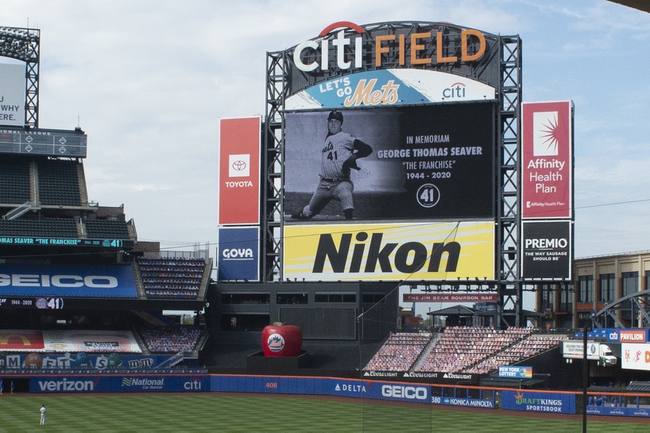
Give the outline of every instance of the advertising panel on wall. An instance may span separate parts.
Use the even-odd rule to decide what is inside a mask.
[[[25,65],[0,63],[0,125],[5,126],[24,126],[25,122],[25,104],[26,74]]]
[[[254,281],[259,281],[259,227],[228,227],[219,229],[218,260],[218,281],[224,281],[243,280]]]
[[[7,351],[62,352],[113,352],[138,353],[142,351],[131,331],[77,331],[63,330],[51,331],[13,330],[1,330],[0,335],[0,351]]]
[[[470,103],[332,111],[287,112],[285,138],[285,217],[287,222],[319,222],[342,219],[345,209],[354,209],[354,219],[368,220],[476,218],[494,218],[495,105],[492,101]],[[355,165],[346,169],[344,164],[354,149],[360,149]],[[341,132],[333,133],[328,130],[332,115],[341,122]]]
[[[369,108],[375,106],[393,106],[414,104],[452,102],[483,101],[495,99],[495,88],[486,84],[465,77],[438,71],[418,69],[387,69],[383,70],[367,71],[348,75],[343,78],[335,78],[310,87],[291,96],[285,100],[285,109],[289,111],[302,110],[356,108]]]
[[[221,119],[220,123],[219,172],[219,224],[259,224],[260,216],[260,165],[261,143],[261,117],[251,117],[249,118]]]
[[[33,374],[33,370],[41,370],[42,374],[56,373],[60,370],[68,370],[72,373],[104,372],[115,369],[126,371],[145,372],[169,362],[171,355],[155,355],[139,353],[108,352],[96,353],[86,352],[50,352],[46,353],[26,352],[24,348],[21,352],[8,351],[0,356],[0,374]]]
[[[530,221],[524,220],[522,224],[522,243],[523,247],[522,262],[522,278],[527,279],[552,279],[557,278],[570,279],[572,274],[572,221]]]
[[[411,294],[405,293],[403,296],[403,302],[407,303],[416,302],[451,302],[456,303],[469,302],[473,303],[482,302],[498,302],[498,294],[494,293],[489,293],[485,294],[481,293],[471,293],[449,294]]]
[[[621,369],[638,370],[650,371],[650,344],[636,343],[621,343]]]
[[[51,265],[0,264],[0,296],[37,296],[78,297],[93,297],[138,298],[133,272],[130,266],[105,266]],[[36,305],[37,308],[48,308],[44,303],[43,307]]]
[[[111,392],[201,392],[210,390],[210,378],[205,375],[171,376],[153,375],[126,375],[104,376],[67,376],[35,377],[30,379],[30,393],[74,393]]]
[[[502,408],[508,410],[513,410],[533,412],[546,412],[576,414],[576,399],[574,394],[531,392],[522,390],[512,391],[503,390],[502,393]]]
[[[34,128],[30,129],[26,129],[22,128],[0,128],[0,153],[39,155],[46,155],[58,157],[87,157],[87,136],[82,129],[68,130],[61,130]]]
[[[521,212],[522,218],[540,218],[549,219],[556,218],[573,219],[573,213],[573,105],[571,101],[522,103],[522,169],[521,174],[522,208]]]
[[[396,223],[368,224],[285,225],[284,274],[287,278],[309,281],[412,280],[437,280],[494,279],[494,223],[490,221],[461,221],[455,222],[420,223],[400,224]]]

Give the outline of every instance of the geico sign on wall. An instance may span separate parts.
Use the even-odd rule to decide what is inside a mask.
[[[310,281],[406,280],[410,278],[420,280],[469,278],[492,279],[494,266],[494,227],[492,221],[452,222],[396,224],[397,223],[349,225],[342,224],[285,226],[284,277]]]
[[[133,273],[130,266],[97,266],[65,265],[36,265],[13,264],[9,265],[0,265],[0,295],[7,296],[72,296],[125,297],[134,298],[138,296]]]

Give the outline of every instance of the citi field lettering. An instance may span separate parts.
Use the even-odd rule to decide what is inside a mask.
[[[331,234],[324,234],[320,235],[313,268],[313,273],[323,273],[326,261],[331,264],[333,272],[338,273],[348,272],[353,273],[374,273],[378,265],[382,273],[391,273],[395,271],[403,273],[415,273],[427,265],[427,272],[438,272],[444,253],[447,257],[446,272],[455,272],[460,255],[461,246],[458,242],[440,243],[433,243],[429,251],[425,245],[418,242],[407,242],[403,244],[393,243],[382,243],[383,233],[373,233],[368,244],[368,232],[359,232],[356,236],[357,243],[352,246],[352,233],[342,233],[338,247]]]
[[[370,47],[366,47],[366,52],[374,49],[375,67],[382,67],[387,58],[396,58],[399,66],[409,66],[478,61],[485,53],[487,46],[485,36],[479,31],[470,29],[460,30],[460,52],[454,52],[454,55],[446,54],[445,46],[449,35],[443,35],[443,31],[402,34],[379,35],[369,42]],[[340,70],[360,69],[366,66],[363,62],[364,44],[361,34],[366,30],[349,22],[344,25],[360,35],[346,37],[346,29],[342,28],[332,36],[329,31],[343,26],[336,23],[323,30],[320,35],[320,39],[302,42],[295,47],[293,54],[293,60],[296,67],[300,70],[306,72],[312,72],[318,69],[324,71],[335,65]],[[465,90],[457,87],[450,87],[447,98],[461,97],[460,92]],[[336,59],[330,59],[330,42],[335,49]],[[433,58],[426,53],[435,53]],[[307,58],[314,59],[306,63]]]

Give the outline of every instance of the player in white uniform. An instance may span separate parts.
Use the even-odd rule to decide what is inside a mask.
[[[44,405],[42,405],[42,406],[40,409],[40,425],[45,425],[46,421],[46,409]]]
[[[302,211],[291,215],[294,219],[309,219],[320,213],[325,206],[333,199],[340,201],[346,219],[352,219],[354,208],[352,195],[354,187],[350,179],[350,169],[360,170],[356,163],[357,159],[369,156],[372,152],[371,147],[347,133],[342,131],[343,117],[342,113],[336,110],[329,113],[328,120],[328,133],[322,150],[320,180],[318,186],[309,203]]]

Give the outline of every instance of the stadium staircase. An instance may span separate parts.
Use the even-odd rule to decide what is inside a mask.
[[[130,310],[133,314],[141,318],[148,323],[157,326],[167,326],[173,323],[168,320],[164,320],[160,317],[147,311],[139,310]]]
[[[428,355],[431,351],[436,345],[440,334],[438,333],[434,333],[430,341],[427,345],[422,351],[412,366],[409,371],[413,372],[418,370],[423,362],[424,362]]]
[[[146,295],[143,282],[138,263],[134,261],[131,264],[132,272],[134,276],[137,291],[139,299],[145,299]]]
[[[143,354],[148,355],[152,354],[151,353],[144,340],[136,328],[135,327],[132,329],[132,333],[137,342],[141,349]]]
[[[170,357],[164,361],[154,368],[155,369],[167,369],[172,367],[176,365],[182,361],[185,357],[185,353],[181,351]]]
[[[2,219],[9,221],[16,219],[28,212],[34,210],[38,210],[41,208],[37,204],[29,201],[16,208],[10,211],[6,214],[2,216]]]

